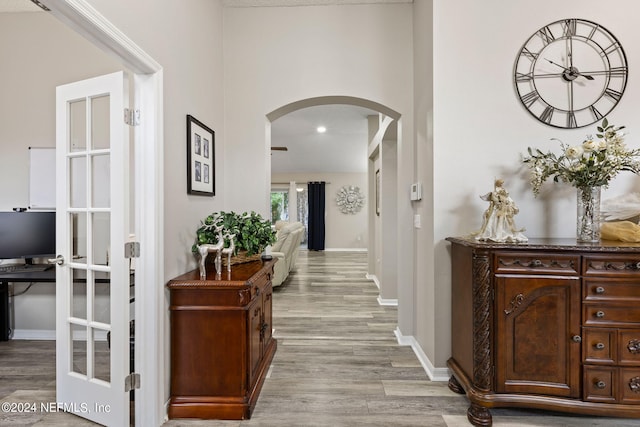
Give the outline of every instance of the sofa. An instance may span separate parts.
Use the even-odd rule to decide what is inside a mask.
[[[278,221],[276,224],[276,241],[272,246],[271,251],[271,255],[279,260],[275,263],[274,270],[274,276],[272,280],[272,287],[280,286],[285,281],[289,274],[295,267],[300,245],[303,237],[304,229],[304,225],[299,222],[284,222]]]

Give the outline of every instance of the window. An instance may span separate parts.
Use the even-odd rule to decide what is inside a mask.
[[[274,224],[280,220],[289,221],[289,196],[288,189],[281,190],[271,190],[271,223]]]

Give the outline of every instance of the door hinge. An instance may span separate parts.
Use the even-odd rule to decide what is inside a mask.
[[[140,243],[138,242],[126,242],[124,248],[125,258],[135,258],[140,257]]]
[[[133,109],[125,108],[124,111],[124,120],[127,125],[134,126],[138,126],[140,123],[140,110],[138,109]]]
[[[134,389],[140,389],[141,383],[141,381],[140,374],[136,373],[132,373],[125,377],[125,392],[128,392]]]

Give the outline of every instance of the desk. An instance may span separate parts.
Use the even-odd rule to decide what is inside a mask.
[[[0,341],[8,341],[10,336],[9,289],[9,283],[56,283],[56,269],[54,265],[51,269],[44,271],[18,271],[8,272],[0,274]],[[95,279],[96,283],[109,283],[109,273],[101,272],[95,272]],[[86,280],[86,275],[83,270],[74,269],[75,274],[74,281],[81,282]],[[130,279],[133,280],[133,272]]]
[[[6,341],[10,339],[11,331],[9,305],[9,283],[41,282],[44,283],[55,283],[56,279],[56,270],[53,266],[51,269],[44,271],[35,271],[31,272],[25,271],[18,271],[8,272],[0,274],[0,341]]]

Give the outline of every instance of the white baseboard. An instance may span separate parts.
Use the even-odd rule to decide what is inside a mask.
[[[17,340],[56,340],[56,330],[48,330],[18,329],[13,330],[13,335],[12,339]]]
[[[378,295],[377,301],[378,299],[378,304],[382,306],[393,306],[397,307],[398,305],[398,299],[384,299],[379,296]]]
[[[399,345],[411,346],[414,352],[418,358],[423,368],[431,381],[448,381],[451,375],[451,374],[448,368],[436,368],[431,362],[413,336],[403,336],[399,328],[396,328],[394,332],[397,338]]]
[[[380,306],[398,306],[398,300],[396,299],[385,299],[380,296],[378,296],[377,300]],[[380,283],[376,275],[367,273],[365,276],[366,279],[371,280],[375,283],[379,291],[380,289]]]
[[[56,341],[56,330],[48,330],[16,329],[13,332],[12,340],[47,340]],[[107,341],[107,331],[96,331],[95,336],[97,341]],[[86,341],[86,333],[83,331],[76,331],[74,334],[74,340]]]
[[[376,275],[367,273],[365,276],[366,279],[371,280],[374,282],[378,289],[380,289],[380,283]]]
[[[366,248],[325,248],[324,251],[327,252],[366,252],[369,250]]]

